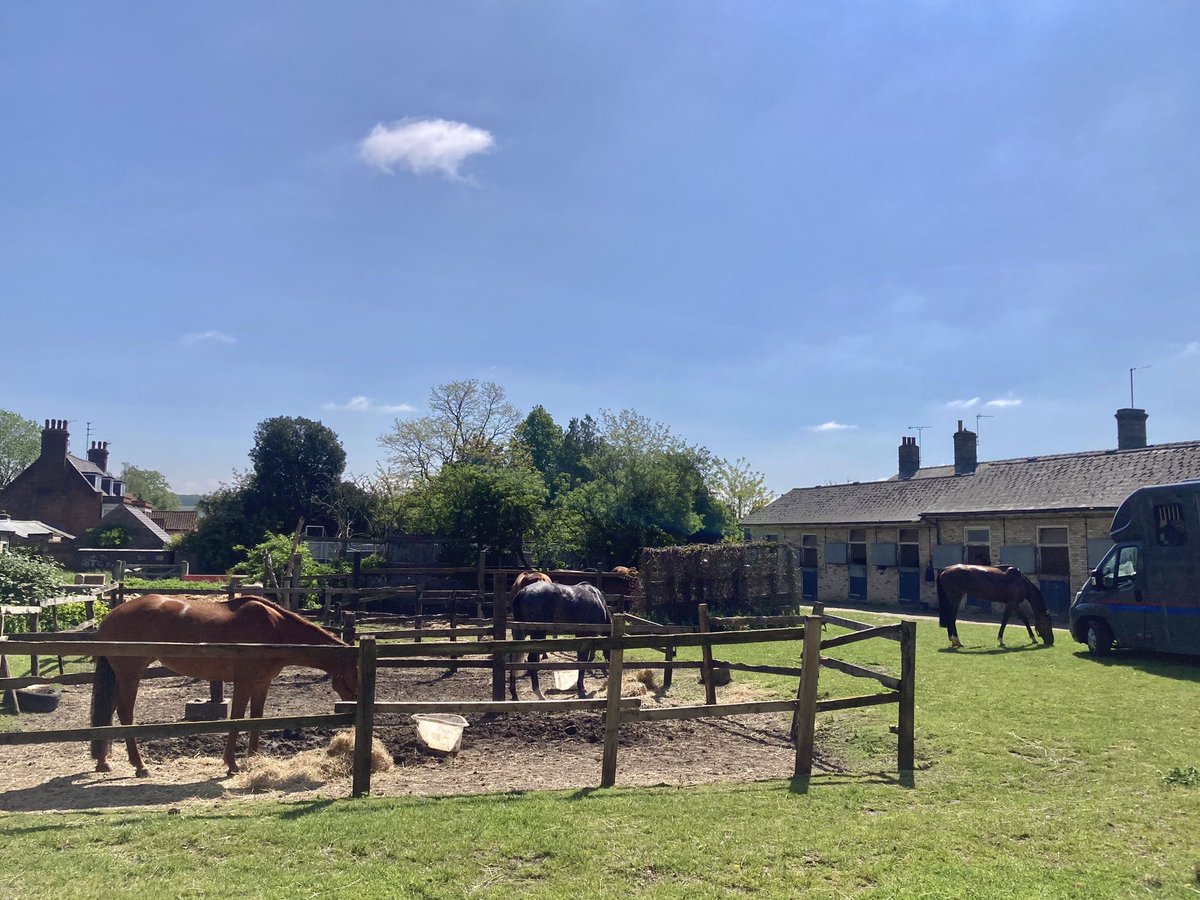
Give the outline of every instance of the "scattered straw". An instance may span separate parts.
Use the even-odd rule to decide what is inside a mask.
[[[351,730],[336,733],[327,748],[303,751],[287,759],[249,758],[246,768],[233,777],[228,786],[233,789],[254,792],[277,790],[309,790],[319,787],[329,781],[352,776],[353,766],[354,734]],[[388,772],[394,763],[380,739],[372,738],[371,772]]]

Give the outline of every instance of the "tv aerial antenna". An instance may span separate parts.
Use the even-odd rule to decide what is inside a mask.
[[[975,417],[976,428],[975,431],[978,438],[980,428],[980,420],[983,418],[991,418],[995,415],[987,414],[976,414]]]
[[[1136,408],[1134,402],[1134,372],[1138,370],[1147,369],[1153,367],[1152,365],[1147,365],[1143,366],[1133,367],[1129,368],[1130,384],[1130,408]]]
[[[918,441],[918,447],[921,448],[921,442],[922,434],[923,430],[930,428],[931,426],[927,425],[917,426],[911,426],[907,426],[909,430],[913,430],[917,431]]]

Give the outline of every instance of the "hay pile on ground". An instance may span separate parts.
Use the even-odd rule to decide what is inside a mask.
[[[308,790],[316,788],[330,781],[352,777],[353,771],[354,731],[345,730],[335,734],[327,748],[303,751],[288,759],[250,758],[245,769],[238,773],[228,785],[232,789],[254,793],[275,790]],[[371,752],[371,772],[376,773],[389,771],[393,764],[392,758],[379,738],[373,738]]]

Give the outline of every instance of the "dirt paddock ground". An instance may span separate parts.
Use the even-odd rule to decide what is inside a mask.
[[[290,800],[350,796],[349,770],[263,788],[254,771],[330,745],[332,730],[264,732],[260,757],[251,759],[244,772],[228,778],[220,758],[226,736],[213,734],[139,742],[151,774],[139,780],[128,763],[123,743],[113,744],[110,774],[95,773],[85,742],[0,747],[0,811],[78,810],[123,807],[167,807],[268,796]],[[439,795],[594,787],[599,783],[604,730],[601,712],[519,713],[471,717],[458,756],[436,759],[422,750],[408,716],[378,716],[375,734],[394,762],[390,770],[373,774],[372,796]],[[620,732],[617,783],[623,786],[676,785],[791,777],[796,756],[788,735],[790,715],[772,715],[623,724]],[[453,675],[434,669],[378,670],[377,700],[490,700],[490,671],[463,668]],[[270,690],[266,716],[330,713],[336,697],[322,672],[287,668]],[[208,683],[181,676],[143,681],[135,715],[140,723],[180,721],[186,700],[208,698]],[[67,686],[55,713],[22,715],[19,727],[30,730],[87,726],[91,685]],[[695,670],[677,671],[672,691],[664,696],[638,680],[636,667],[627,670],[622,694],[639,697],[648,706],[700,703]],[[736,683],[719,691],[720,702],[757,699],[751,688]],[[553,675],[546,671],[541,678],[547,699],[574,697],[574,693],[548,690]],[[590,693],[604,689],[604,679],[591,676],[586,683]],[[522,698],[532,698],[527,675],[518,683]],[[818,753],[817,767],[828,771],[839,767]]]

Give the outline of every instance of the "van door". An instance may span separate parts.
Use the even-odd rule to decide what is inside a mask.
[[[1144,648],[1152,646],[1146,606],[1140,586],[1139,563],[1140,557],[1138,544],[1124,544],[1114,548],[1099,567],[1100,581],[1099,589],[1094,591],[1094,600],[1105,607],[1108,621],[1118,642],[1126,648]]]

